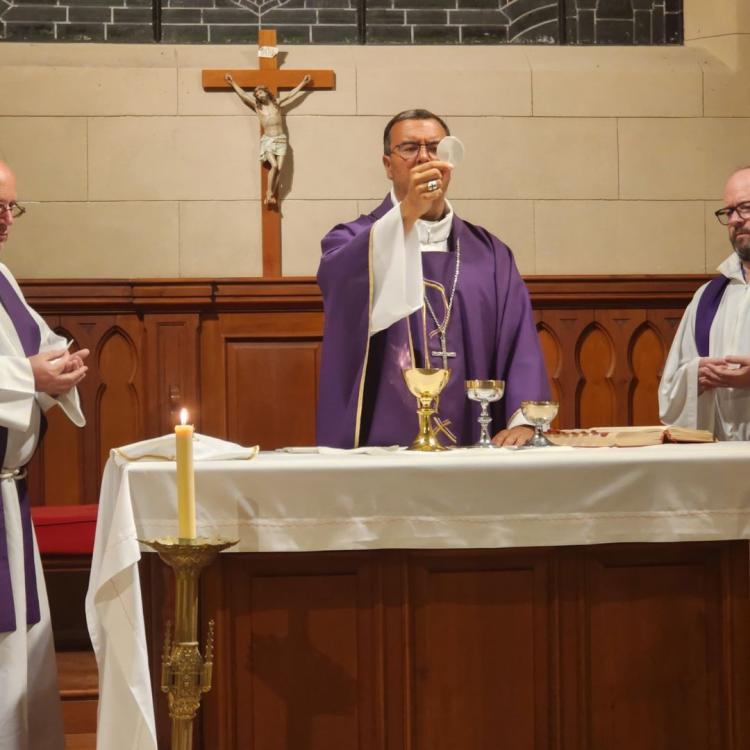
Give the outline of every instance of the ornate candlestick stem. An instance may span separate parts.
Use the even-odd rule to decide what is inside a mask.
[[[175,599],[175,635],[172,641],[171,623],[167,623],[162,659],[161,690],[168,695],[169,711],[172,722],[171,750],[193,750],[193,722],[200,704],[201,695],[211,689],[213,658],[214,622],[210,620],[205,649],[205,657],[201,656],[197,639],[198,629],[198,584],[201,571],[213,561],[220,551],[234,545],[235,541],[202,538],[190,539],[161,538],[142,542],[157,551],[162,560],[172,567],[176,578]]]

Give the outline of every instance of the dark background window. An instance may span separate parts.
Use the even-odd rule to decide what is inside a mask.
[[[56,41],[206,43],[255,43],[259,26],[275,28],[281,44],[519,44],[628,45],[681,44],[683,39],[683,0],[0,0],[0,38],[11,41]]]

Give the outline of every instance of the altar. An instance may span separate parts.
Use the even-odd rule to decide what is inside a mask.
[[[216,619],[215,687],[205,698],[198,730],[202,748],[222,749],[412,748],[422,750],[502,748],[701,748],[750,747],[750,625],[747,540],[750,536],[750,485],[743,481],[750,443],[721,443],[630,448],[457,451],[436,455],[387,450],[262,453],[250,461],[196,462],[199,534],[239,539],[203,577],[202,622]],[[175,464],[168,462],[114,462],[111,458],[104,477],[87,612],[100,669],[99,749],[156,749],[160,723],[154,714],[151,675],[158,672],[168,576],[151,554],[144,565],[138,540],[176,533]],[[163,698],[156,693],[157,714],[164,714]]]

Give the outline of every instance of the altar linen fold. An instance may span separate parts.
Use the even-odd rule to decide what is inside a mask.
[[[139,577],[133,574],[141,555],[127,476],[127,467],[150,462],[160,462],[168,472],[167,463],[175,460],[175,434],[170,434],[113,449],[104,471],[89,585],[86,598],[87,623],[99,670],[99,689],[97,750],[157,750],[157,745],[151,682],[147,666],[148,662]],[[194,437],[194,461],[198,463],[233,460],[246,461],[255,457],[259,446],[247,447],[197,433]],[[174,472],[170,472],[170,484],[163,494],[170,496],[162,499],[173,506],[168,512],[177,531],[176,489]],[[198,533],[205,532],[210,520],[202,510],[198,493]]]
[[[364,454],[375,455],[379,455],[396,452],[405,451],[406,447],[395,445],[389,446],[366,446],[358,448],[349,449],[343,448],[333,448],[325,446],[290,446],[276,449],[276,452],[284,453],[301,454],[340,455],[350,454],[351,455],[360,455]]]
[[[113,449],[112,455],[116,461],[121,462],[144,460],[159,460],[176,461],[176,442],[174,432],[159,437],[141,441]],[[248,460],[253,458],[258,454],[259,446],[246,447],[241,445],[198,433],[193,434],[193,456],[195,461],[236,460]]]

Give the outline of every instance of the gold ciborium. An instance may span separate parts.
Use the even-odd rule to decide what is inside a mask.
[[[556,401],[540,401],[526,400],[521,402],[521,410],[524,417],[535,426],[535,432],[533,436],[526,445],[533,447],[546,447],[554,445],[545,437],[544,432],[548,430],[550,424],[557,414],[559,405]]]
[[[441,451],[446,449],[438,442],[431,423],[431,417],[435,413],[434,402],[447,383],[450,377],[450,370],[441,368],[409,368],[402,371],[405,382],[410,392],[417,398],[418,404],[419,431],[409,450],[430,451]]]
[[[492,419],[488,411],[489,403],[494,402],[502,398],[504,394],[505,384],[503,380],[473,380],[464,381],[468,399],[480,402],[481,411],[478,421],[480,425],[480,440],[471,447],[477,448],[493,448],[489,429]]]

